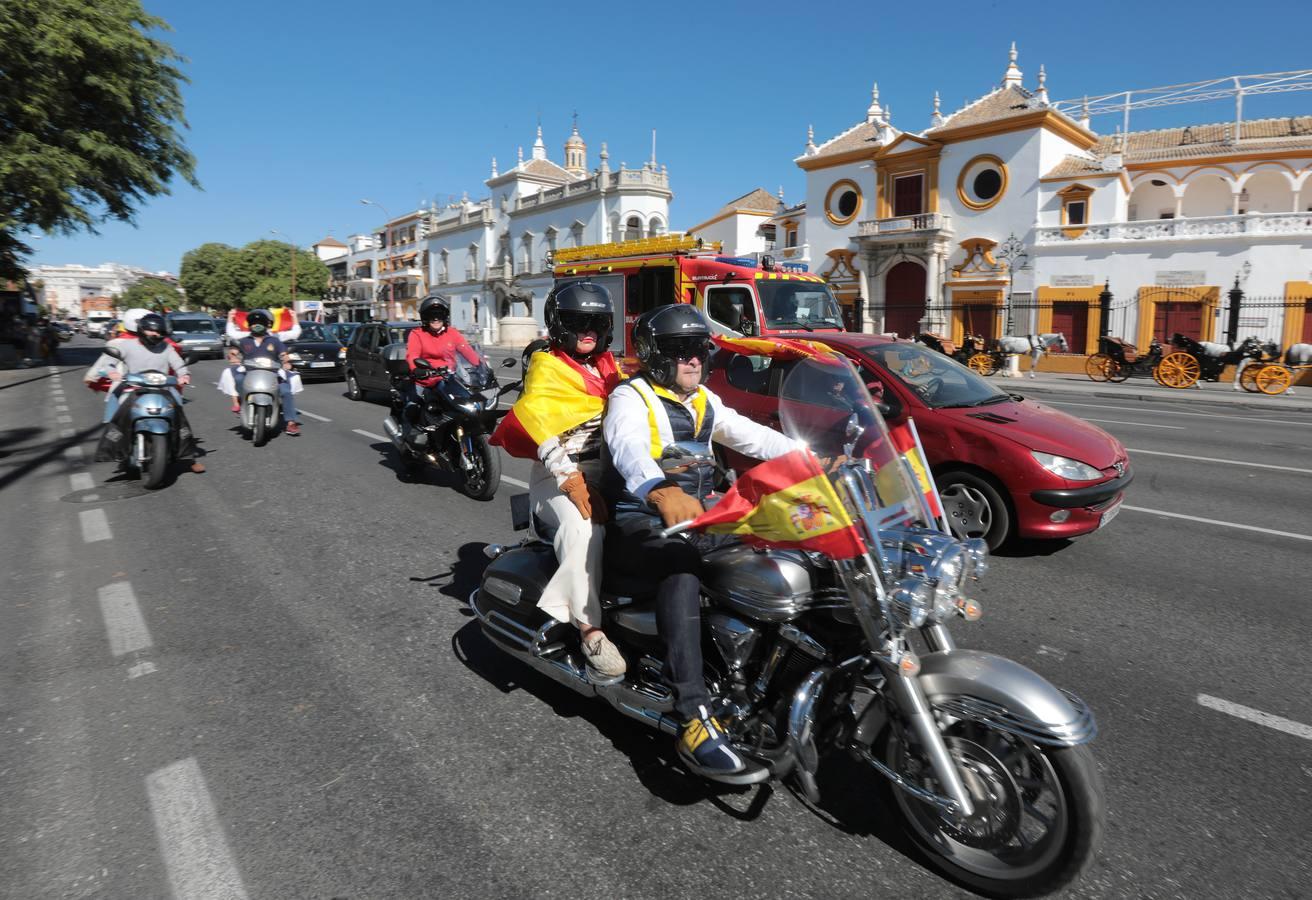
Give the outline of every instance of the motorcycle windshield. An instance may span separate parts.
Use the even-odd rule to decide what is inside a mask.
[[[477,364],[470,363],[462,354],[456,353],[455,377],[471,391],[483,391],[496,386],[495,378],[480,345],[476,344],[470,344],[479,360]]]
[[[873,502],[878,508],[874,525],[929,525],[934,521],[913,471],[914,442],[905,426],[899,426],[898,439],[894,438],[854,366],[845,358],[828,356],[792,361],[779,389],[780,426],[786,435],[804,441],[816,455],[824,458],[845,455],[866,460],[872,473]]]

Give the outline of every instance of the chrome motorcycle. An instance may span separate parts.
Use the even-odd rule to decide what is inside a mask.
[[[821,802],[817,770],[832,754],[847,753],[885,778],[893,802],[888,805],[941,874],[976,891],[1003,897],[1041,896],[1073,881],[1092,862],[1101,839],[1105,814],[1100,778],[1088,744],[1095,736],[1094,716],[1084,702],[1016,662],[983,651],[957,648],[947,626],[958,619],[976,620],[982,611],[971,589],[988,568],[984,541],[959,541],[937,529],[934,517],[860,378],[847,361],[802,360],[793,364],[780,389],[782,429],[825,457],[845,450],[849,458],[830,476],[844,516],[858,532],[862,551],[845,560],[802,550],[731,544],[706,553],[702,587],[704,636],[706,679],[719,718],[750,765],[748,771],[722,780],[741,784],[788,778],[811,804]],[[657,633],[652,579],[622,581],[608,573],[603,583],[604,630],[630,660],[627,676],[610,684],[591,681],[577,647],[577,629],[548,617],[535,605],[556,565],[550,544],[535,536],[516,547],[488,546],[491,562],[469,603],[484,632],[500,649],[582,694],[601,698],[629,717],[673,735],[679,730],[670,687],[661,676],[663,645]],[[675,445],[665,450],[662,469],[715,466],[702,448]],[[814,511],[793,507],[799,522],[814,522]]]

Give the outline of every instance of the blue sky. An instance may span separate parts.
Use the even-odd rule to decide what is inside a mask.
[[[808,123],[820,142],[862,119],[874,79],[897,127],[915,132],[927,127],[933,92],[939,90],[945,114],[991,90],[1003,75],[1010,41],[1016,41],[1027,87],[1044,63],[1053,100],[1242,74],[1310,68],[1306,5],[1300,2],[1104,2],[1089,4],[956,3],[670,3],[666,4],[357,2],[286,0],[145,0],[146,9],[172,24],[171,43],[187,58],[187,143],[198,159],[199,192],[184,184],[140,210],[135,226],[106,222],[99,235],[38,237],[31,263],[123,263],[176,272],[183,252],[208,240],[241,244],[279,230],[302,245],[375,227],[383,217],[358,199],[375,199],[392,214],[463,193],[480,198],[494,154],[504,170],[531,141],[540,115],[550,157],[559,161],[575,109],[592,167],[605,140],[612,168],[639,165],[650,156],[651,129],[657,129],[657,159],[668,167],[674,191],[670,226],[676,230],[709,217],[727,201],[760,186],[800,201],[804,181],[792,160],[803,150]],[[1229,120],[1231,103],[1207,103],[1136,115],[1132,129]],[[1245,117],[1311,113],[1312,92],[1246,100]],[[1118,120],[1104,118],[1094,129],[1111,132]]]

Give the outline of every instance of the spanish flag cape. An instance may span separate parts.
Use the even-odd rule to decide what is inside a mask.
[[[533,460],[538,460],[538,447],[545,441],[582,424],[602,413],[607,397],[619,381],[619,375],[613,355],[609,351],[594,358],[598,374],[594,374],[561,349],[536,352],[531,356],[521,395],[495,431],[489,443],[503,448],[512,456]]]
[[[268,329],[270,333],[277,334],[290,330],[296,325],[296,317],[293,309],[286,307],[277,307],[269,310],[273,318],[273,325]],[[250,332],[247,322],[248,310],[236,310],[234,316],[234,324],[237,329],[244,332]]]
[[[850,559],[866,552],[864,542],[816,457],[809,449],[798,449],[757,466],[740,476],[719,502],[685,527],[712,533],[741,535],[745,543],[781,548],[810,550],[823,553],[833,559]]]

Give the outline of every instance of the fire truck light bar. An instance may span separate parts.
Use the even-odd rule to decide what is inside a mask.
[[[572,263],[598,259],[645,256],[659,254],[702,251],[721,252],[720,242],[705,242],[698,238],[682,234],[599,244],[557,250],[553,256],[553,264]]]

